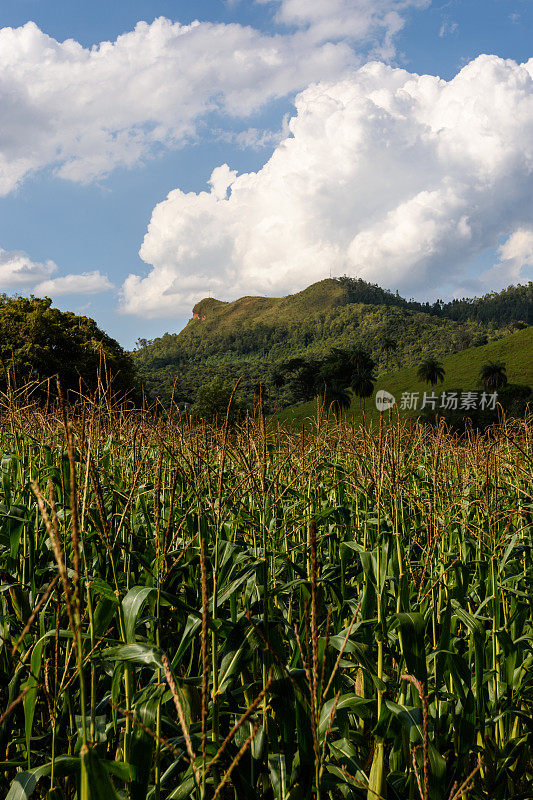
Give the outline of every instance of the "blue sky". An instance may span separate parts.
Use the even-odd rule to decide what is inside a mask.
[[[531,197],[531,163],[524,154],[530,144],[532,68],[518,68],[531,57],[532,0],[453,0],[449,3],[412,0],[330,0],[331,14],[322,14],[323,0],[247,0],[143,1],[3,0],[0,12],[0,108],[8,127],[0,139],[0,289],[11,292],[51,294],[56,305],[90,315],[125,346],[184,326],[193,302],[209,291],[226,299],[252,293],[283,294],[329,274],[357,274],[410,296],[431,297],[477,293],[532,278],[533,225],[526,199]],[[198,19],[200,25],[177,36],[177,28],[153,23],[159,16],[186,26]],[[107,40],[112,51],[91,62],[89,51]],[[123,50],[113,44],[123,33],[131,37]],[[482,53],[517,63],[480,60]],[[132,34],[141,19],[150,27]],[[458,120],[457,108],[468,109],[468,115]],[[424,73],[435,78],[428,83],[417,78]],[[357,198],[347,214],[347,198]],[[368,60],[384,66],[364,68]],[[80,45],[62,46],[67,38]]]

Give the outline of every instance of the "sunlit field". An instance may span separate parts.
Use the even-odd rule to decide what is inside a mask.
[[[50,404],[46,410],[5,399],[1,418],[1,599],[0,796],[9,798],[79,798],[291,800],[337,798],[463,800],[533,797],[533,431],[531,420],[506,422],[484,433],[451,434],[444,429],[394,421],[368,428],[322,416],[298,432],[270,429],[259,412],[235,428],[198,426],[176,413],[157,419],[148,411],[120,411],[102,399],[72,407]]]

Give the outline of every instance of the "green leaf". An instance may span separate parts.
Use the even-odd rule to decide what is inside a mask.
[[[370,700],[365,699],[353,693],[349,693],[341,696],[337,704],[337,712],[344,709],[356,713],[359,717],[364,718],[370,716],[370,707],[376,703]],[[323,737],[327,728],[329,721],[331,712],[335,703],[335,698],[331,698],[323,705],[320,716],[319,723],[319,737]]]
[[[183,781],[168,797],[168,800],[186,800],[191,797],[192,792],[195,787],[195,783],[194,779],[191,775]]]
[[[147,587],[135,586],[127,593],[122,602],[124,618],[126,641],[129,643],[135,641],[135,629],[138,617],[145,602],[152,596],[156,596],[156,590],[152,587]]]
[[[33,792],[37,784],[37,778],[33,772],[20,772],[14,779],[7,795],[6,800],[27,800]]]
[[[275,800],[286,800],[287,796],[287,780],[286,759],[284,754],[273,754],[268,756],[268,764],[271,781],[271,784]]]
[[[52,762],[50,762],[30,771],[20,772],[14,779],[5,800],[27,800],[31,795],[35,789],[40,778],[51,775]],[[80,759],[76,757],[62,756],[55,759],[54,772],[57,777],[61,777],[78,773],[80,768]]]
[[[138,643],[130,644],[107,648],[92,656],[93,660],[103,659],[107,661],[124,662],[131,662],[163,669],[162,656],[161,652],[156,648]]]
[[[243,652],[244,644],[241,647],[224,655],[220,664],[218,692],[221,694],[229,687],[233,675],[238,671]]]
[[[134,702],[135,712],[135,717],[144,727],[135,724],[130,747],[130,755],[129,759],[132,770],[131,795],[131,800],[146,800],[152,761],[154,739],[146,732],[145,727],[153,731],[155,727],[157,709],[165,689],[164,687],[150,687]]]
[[[111,781],[108,770],[105,767],[105,762],[100,759],[94,750],[88,749],[81,757],[81,772],[82,776],[81,789],[79,800],[123,800]],[[85,785],[88,789],[87,796],[83,797]],[[86,784],[83,779],[84,769],[86,772]]]
[[[407,613],[399,613],[397,616],[402,636],[403,652],[405,659],[408,672],[415,677],[424,685],[427,683],[427,673],[425,647],[424,637],[425,629],[425,620],[423,614],[412,612]]]
[[[30,767],[31,747],[31,736],[38,693],[38,683],[42,661],[42,651],[47,639],[43,638],[36,643],[31,657],[30,672],[25,688],[30,689],[23,698],[23,703],[25,722],[25,732],[28,763]]]
[[[398,704],[385,699],[386,706],[399,720],[408,733],[411,742],[422,741],[423,737],[422,715],[422,711],[421,707],[414,707]]]

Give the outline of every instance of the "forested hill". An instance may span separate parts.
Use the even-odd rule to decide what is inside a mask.
[[[217,376],[232,383],[240,377],[243,395],[251,392],[261,382],[274,406],[291,402],[275,384],[276,369],[279,364],[299,356],[323,356],[334,347],[349,349],[360,345],[372,353],[380,371],[416,364],[429,355],[440,357],[503,335],[514,327],[533,322],[533,285],[512,287],[503,292],[472,300],[459,300],[448,303],[418,303],[359,279],[339,278],[323,280],[296,294],[282,298],[244,297],[230,303],[207,297],[194,306],[192,319],[179,334],[167,334],[150,342],[139,340],[140,348],[134,352],[136,364],[150,394],[167,403],[174,389],[174,398],[181,403],[193,403],[199,387]],[[386,342],[392,340],[395,348],[387,348]]]

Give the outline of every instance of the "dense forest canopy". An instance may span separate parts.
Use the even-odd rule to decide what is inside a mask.
[[[533,282],[523,285],[511,286],[499,292],[490,292],[481,297],[454,299],[447,302],[438,299],[434,302],[419,302],[412,299],[408,301],[401,297],[398,292],[394,293],[376,285],[367,283],[360,279],[343,277],[336,280],[345,288],[351,303],[366,303],[400,307],[431,314],[437,316],[463,322],[470,320],[485,322],[500,326],[522,321],[528,324],[533,324]]]
[[[241,393],[251,398],[260,382],[272,409],[294,403],[297,399],[288,382],[280,387],[276,381],[281,365],[294,358],[323,361],[333,348],[352,350],[360,346],[370,353],[379,371],[415,365],[428,356],[438,358],[498,338],[518,326],[528,324],[533,318],[533,285],[511,287],[499,293],[492,293],[480,298],[456,300],[450,302],[420,303],[359,279],[344,277],[321,281],[296,294],[284,298],[244,297],[230,303],[207,297],[194,306],[192,319],[180,334],[167,334],[153,341],[139,340],[135,361],[150,393],[168,402],[171,396],[180,403],[193,404],[200,386],[217,378],[229,383],[241,378]]]
[[[102,386],[111,385],[112,391],[122,396],[128,394],[138,399],[139,385],[133,360],[118,343],[101,330],[93,319],[50,307],[52,302],[49,298],[25,297],[10,297],[4,294],[0,298],[0,357],[2,369],[0,375],[0,387],[5,389],[9,376],[20,384],[29,381],[39,381],[57,375],[65,391],[77,391],[81,385],[83,391],[94,392],[100,379]]]
[[[478,298],[421,304],[363,280],[344,277],[321,281],[285,298],[245,297],[229,303],[206,297],[194,306],[192,319],[179,334],[167,334],[152,341],[138,339],[138,349],[129,355],[90,318],[54,309],[49,298],[0,296],[0,388],[5,386],[10,370],[18,381],[41,380],[58,374],[65,389],[93,391],[100,378],[104,386],[111,375],[114,392],[139,397],[141,381],[151,397],[167,405],[172,397],[181,405],[191,406],[198,398],[199,389],[215,380],[231,386],[240,378],[239,399],[251,402],[260,385],[269,411],[281,408],[302,400],[301,375],[290,375],[284,365],[299,359],[304,365],[301,370],[313,373],[316,385],[322,385],[330,367],[328,360],[335,349],[350,353],[362,348],[373,361],[377,373],[419,364],[424,358],[438,358],[497,339],[519,326],[527,326],[533,318],[533,284],[513,287]]]

